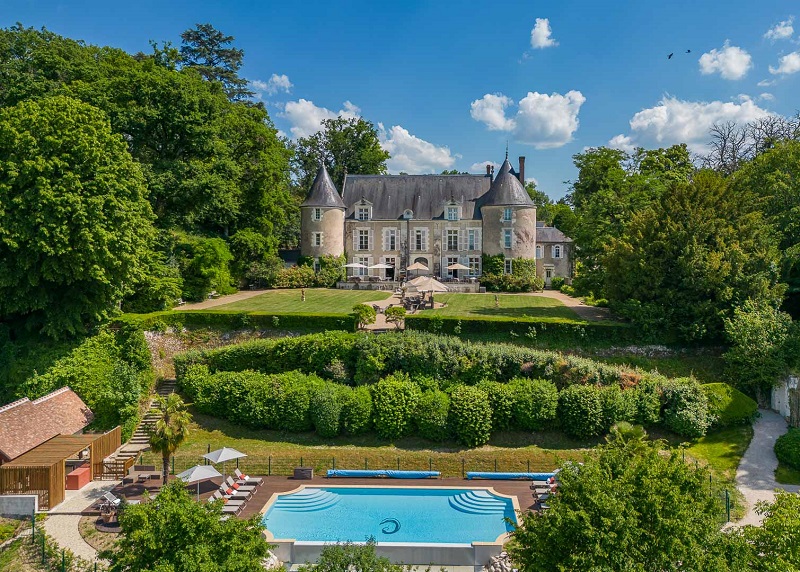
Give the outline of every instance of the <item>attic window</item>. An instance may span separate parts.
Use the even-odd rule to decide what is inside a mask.
[[[408,220],[413,218],[413,211],[410,209],[406,209],[403,213],[403,218]]]
[[[447,220],[451,221],[455,221],[459,220],[459,206],[447,206]]]
[[[356,216],[357,220],[365,221],[371,219],[371,206],[358,206],[357,209]]]

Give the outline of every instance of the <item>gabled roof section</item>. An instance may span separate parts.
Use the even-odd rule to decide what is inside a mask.
[[[67,386],[33,401],[23,398],[0,408],[0,454],[5,462],[11,460],[59,434],[71,435],[80,431],[93,420],[93,414],[83,401]]]
[[[305,201],[299,206],[304,207],[319,207],[338,208],[345,209],[345,205],[324,165],[325,164],[321,164],[310,190]]]
[[[404,211],[412,210],[414,220],[431,220],[444,218],[444,209],[447,204],[459,204],[462,208],[462,219],[472,219],[477,199],[489,189],[491,178],[485,175],[346,175],[343,191],[343,198],[346,205],[346,218],[352,218],[357,204],[364,198],[372,204],[372,220],[398,220],[403,218]]]
[[[571,238],[567,237],[561,230],[555,227],[547,226],[537,221],[536,236],[536,242],[548,243],[552,242],[557,243],[568,243],[573,242]]]
[[[480,200],[477,206],[479,209],[485,206],[535,206],[527,192],[514,173],[510,163],[506,158],[492,184],[489,190]]]

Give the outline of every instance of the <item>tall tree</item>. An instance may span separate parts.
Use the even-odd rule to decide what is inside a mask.
[[[0,110],[0,278],[0,319],[22,319],[30,326],[54,337],[83,333],[114,313],[122,299],[142,276],[149,248],[153,239],[152,212],[147,201],[147,190],[139,167],[132,159],[121,136],[113,134],[104,113],[93,107],[62,95],[28,101]]]
[[[663,443],[646,441],[641,435],[618,432],[617,437],[599,448],[596,456],[587,459],[582,465],[568,463],[559,474],[558,494],[550,501],[550,509],[543,514],[525,513],[509,547],[509,554],[521,572],[549,572],[555,570],[639,571],[684,569],[725,571],[731,569],[727,560],[727,539],[720,529],[723,508],[710,487],[708,473],[684,462],[676,450],[666,456],[662,451]]]
[[[264,572],[262,561],[267,557],[270,546],[263,536],[264,527],[260,514],[246,520],[236,518],[222,519],[222,502],[197,503],[181,481],[175,481],[163,487],[156,497],[149,502],[126,506],[118,518],[123,533],[112,548],[101,553],[101,557],[111,562],[108,570],[115,572],[151,571],[156,572]]]
[[[531,199],[537,207],[537,221],[541,221],[548,225],[552,225],[552,215],[549,208],[554,204],[547,195],[547,194],[537,188],[535,182],[532,181],[525,183],[525,189]]]
[[[381,147],[376,128],[372,123],[362,118],[340,118],[322,120],[322,129],[309,137],[299,139],[295,145],[293,162],[300,194],[304,194],[309,189],[321,162],[325,163],[335,185],[341,191],[345,174],[385,174],[387,170],[386,162],[391,156]]]
[[[722,177],[707,169],[696,174],[691,183],[672,183],[654,204],[634,214],[623,235],[612,240],[601,260],[607,276],[604,288],[610,302],[621,312],[637,322],[644,330],[668,328],[678,331],[685,340],[721,339],[724,319],[750,298],[759,304],[776,305],[782,298],[783,289],[778,283],[780,258],[773,229],[758,212],[753,212],[742,198],[736,194]]]
[[[167,483],[169,471],[169,460],[186,438],[188,433],[191,416],[179,394],[172,393],[167,396],[156,396],[155,409],[159,416],[150,436],[150,446],[154,453],[162,455],[162,472],[163,484]]]
[[[198,71],[206,80],[220,82],[224,87],[225,92],[231,100],[240,100],[252,96],[253,92],[247,89],[247,80],[239,77],[238,72],[242,64],[244,51],[232,46],[234,36],[228,36],[217,30],[209,23],[197,25],[181,34],[182,44],[180,51],[182,64]]]

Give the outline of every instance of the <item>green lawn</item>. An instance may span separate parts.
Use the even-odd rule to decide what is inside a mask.
[[[789,467],[779,462],[779,465],[775,472],[776,481],[781,484],[790,485],[800,485],[800,470]]]
[[[482,318],[552,318],[562,320],[583,321],[570,309],[558,300],[542,296],[515,294],[497,294],[499,304],[495,305],[495,294],[479,294],[445,293],[435,295],[435,301],[445,303],[445,308],[433,310],[426,310],[424,314],[439,314],[445,316],[456,316]]]
[[[305,289],[306,301],[301,301],[301,289],[275,290],[248,299],[213,307],[209,310],[295,314],[317,313],[322,314],[347,314],[351,313],[353,306],[358,303],[383,300],[389,297],[392,293],[380,291],[355,291],[318,288],[320,289]]]

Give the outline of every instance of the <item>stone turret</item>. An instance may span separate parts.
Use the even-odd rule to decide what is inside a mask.
[[[518,178],[514,173],[507,156],[488,192],[479,199],[476,205],[483,222],[483,253],[490,255],[503,254],[506,259],[521,258],[534,259],[536,251],[536,207]]]
[[[328,255],[339,256],[344,254],[344,225],[345,205],[324,165],[321,165],[318,171],[305,201],[300,205],[301,213],[301,230],[300,247],[302,256],[308,256],[317,259],[321,256]]]

